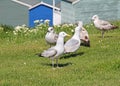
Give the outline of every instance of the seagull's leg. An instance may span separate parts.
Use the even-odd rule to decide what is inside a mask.
[[[50,43],[50,47],[51,49],[51,45]]]
[[[54,69],[54,59],[52,59],[52,66]]]
[[[104,38],[104,30],[102,30],[102,38]]]
[[[56,58],[57,69],[58,67],[59,69],[58,62],[58,58]]]

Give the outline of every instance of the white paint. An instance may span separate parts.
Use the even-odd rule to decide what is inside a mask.
[[[42,4],[49,7],[53,8],[53,25],[57,25],[61,24],[61,15],[60,8],[55,7],[55,0],[53,0],[53,6],[43,2],[42,0],[40,3],[39,3],[33,6],[30,5],[26,3],[16,0],[12,0],[12,1],[22,5],[25,6],[29,7],[29,9],[32,9],[36,7],[37,6],[41,5]]]
[[[10,0],[12,1],[25,6],[30,7],[28,8],[32,7],[32,6],[26,3],[16,0]]]
[[[46,3],[45,4],[42,0],[41,2],[29,8],[30,9],[34,8],[40,5],[44,5],[55,9],[56,10],[60,10],[60,8],[55,7]]]
[[[53,14],[53,25],[57,25],[61,24],[61,13],[62,12],[58,11],[55,10]]]
[[[77,0],[72,3],[73,4],[75,4],[81,0]]]

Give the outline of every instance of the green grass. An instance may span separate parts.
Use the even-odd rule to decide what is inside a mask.
[[[51,60],[47,58],[44,58],[36,56],[35,54],[41,52],[49,47],[43,38],[38,36],[38,37],[33,34],[32,36],[24,37],[16,37],[12,35],[10,31],[7,35],[7,36],[3,35],[4,37],[1,35],[0,40],[0,86],[120,86],[120,34],[120,28],[115,30],[106,32],[105,34],[105,38],[103,39],[102,40],[100,31],[96,30],[94,26],[92,25],[87,25],[85,26],[88,31],[90,36],[91,46],[90,48],[82,46],[80,48],[74,55],[63,55],[61,59],[59,61],[59,65],[63,67],[61,68],[56,68],[54,71],[51,66]],[[116,22],[114,23],[120,26],[120,22]],[[2,34],[6,34],[7,33],[2,33]]]

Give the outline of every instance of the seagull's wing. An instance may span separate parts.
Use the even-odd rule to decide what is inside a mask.
[[[58,38],[58,34],[54,33],[54,39],[56,42]]]
[[[41,54],[41,56],[46,57],[52,57],[56,55],[57,53],[57,52],[53,47],[51,48],[47,49],[49,50],[44,50]]]
[[[103,20],[99,20],[99,24],[104,26],[107,25],[112,25],[107,21]]]
[[[104,30],[114,29],[117,28],[117,27],[113,25],[109,22],[107,21],[102,20],[98,23],[100,23],[100,28],[102,28]]]
[[[67,41],[64,46],[65,48],[65,52],[72,52],[76,51],[79,47],[80,46],[80,42],[78,40],[74,39],[71,39]]]
[[[47,33],[45,37],[45,38],[47,42],[53,44],[51,43],[56,43],[58,36],[58,34],[54,33]]]

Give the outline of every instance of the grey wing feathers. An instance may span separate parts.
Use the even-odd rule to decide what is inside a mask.
[[[68,40],[65,44],[65,46],[73,46],[79,43],[78,41],[74,39],[72,39]]]
[[[65,52],[72,52],[76,51],[79,47],[80,46],[80,42],[78,40],[74,39],[71,39],[66,42],[64,48],[65,46]]]
[[[54,39],[57,40],[58,38],[58,34],[55,33],[54,36],[55,34]]]
[[[100,20],[99,24],[100,23],[102,25],[110,25],[110,23],[108,21]]]
[[[101,25],[100,29],[101,28],[104,30],[116,29],[118,27],[113,25],[107,21],[103,21],[100,23]]]
[[[41,56],[46,57],[52,57],[56,55],[57,51],[53,48],[49,48],[49,49],[42,52],[41,55]]]

